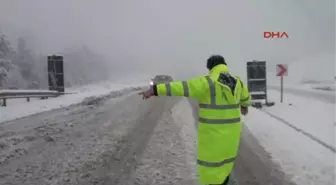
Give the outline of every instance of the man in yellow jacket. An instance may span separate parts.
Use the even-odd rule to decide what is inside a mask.
[[[139,94],[145,99],[155,96],[182,96],[194,98],[199,101],[199,114],[197,163],[199,176],[199,180],[201,184],[220,185],[224,185],[228,184],[230,174],[237,156],[242,126],[241,114],[246,115],[251,101],[251,97],[247,87],[238,76],[232,76],[229,72],[229,70],[223,57],[219,55],[213,55],[207,61],[207,66],[210,74],[185,81],[178,81],[162,84],[154,85],[148,90]]]

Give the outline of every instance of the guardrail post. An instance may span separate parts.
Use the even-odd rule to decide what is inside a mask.
[[[7,105],[6,102],[6,98],[3,98],[3,105],[1,105],[5,107]]]
[[[53,91],[47,91],[35,90],[37,91],[31,90],[27,91],[17,90],[19,91],[11,90],[6,90],[6,89],[0,91],[0,106],[7,106],[7,104],[6,100],[8,99],[12,99],[21,98],[26,99],[27,102],[30,102],[30,98],[36,98],[47,99],[50,97],[57,97],[61,95],[67,94],[71,94],[73,93],[68,93]]]

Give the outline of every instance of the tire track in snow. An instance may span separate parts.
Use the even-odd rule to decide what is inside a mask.
[[[162,113],[172,106],[167,100],[162,98],[155,100],[143,101],[138,95],[132,94],[115,102],[105,103],[93,109],[89,108],[71,112],[65,108],[56,115],[54,113],[44,113],[37,116],[33,116],[14,121],[10,124],[5,125],[4,130],[15,130],[17,135],[30,135],[35,133],[34,127],[41,125],[41,118],[48,118],[56,121],[50,121],[49,127],[61,127],[63,132],[51,135],[55,140],[52,142],[47,142],[40,138],[33,141],[29,146],[27,155],[23,155],[9,161],[10,163],[2,165],[0,169],[0,184],[51,184],[74,185],[82,185],[97,184],[101,185],[120,184],[125,185],[133,170],[138,166],[138,162],[142,155],[157,123],[158,119]],[[78,123],[73,123],[71,127],[64,127],[77,118]]]
[[[137,166],[138,161],[140,160],[145,149],[152,135],[157,124],[157,120],[163,112],[164,108],[165,99],[158,99],[153,101],[151,105],[146,111],[142,118],[139,119],[133,129],[129,133],[129,134],[122,138],[117,145],[119,149],[113,158],[119,160],[111,160],[111,163],[109,165],[112,170],[113,178],[113,184],[123,184],[128,181],[129,178]]]
[[[146,148],[142,158],[139,162],[136,170],[132,175],[130,182],[134,181],[132,185],[146,185],[144,184],[166,185],[170,184],[173,185],[196,185],[195,181],[196,177],[195,172],[195,167],[194,163],[196,160],[190,159],[191,153],[195,148],[193,145],[196,138],[190,135],[194,130],[193,125],[189,123],[192,122],[192,115],[183,115],[191,112],[188,112],[189,107],[185,107],[184,101],[179,98],[173,98],[169,97],[170,100],[165,104],[165,109],[159,120],[152,136]],[[171,104],[176,104],[170,110]],[[189,128],[186,127],[188,124]],[[124,182],[126,184],[130,183]]]

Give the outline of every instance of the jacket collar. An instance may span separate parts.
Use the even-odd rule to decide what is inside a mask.
[[[209,74],[218,73],[225,72],[229,72],[229,68],[226,66],[228,65],[220,64],[218,65],[217,65],[210,70],[209,73]]]

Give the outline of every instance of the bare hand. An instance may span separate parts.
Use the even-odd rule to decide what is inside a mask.
[[[248,107],[244,107],[242,106],[240,108],[241,110],[241,114],[245,116],[248,114]]]
[[[152,88],[150,89],[139,93],[139,95],[142,95],[143,97],[143,99],[148,99],[153,96],[154,96],[154,91]]]

